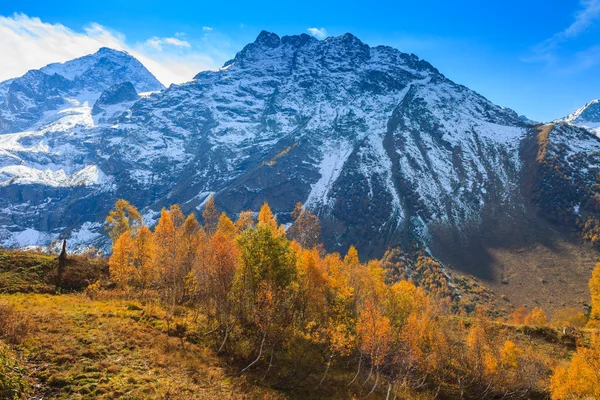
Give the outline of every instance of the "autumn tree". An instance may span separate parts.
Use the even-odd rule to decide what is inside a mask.
[[[108,263],[111,278],[120,285],[125,286],[129,285],[134,275],[134,241],[129,231],[124,231],[116,240],[113,246],[112,253]]]
[[[170,212],[163,207],[161,214],[154,231],[154,240],[156,251],[156,255],[154,261],[157,271],[159,271],[161,292],[163,297],[163,301],[173,309],[178,300],[179,296],[183,291],[183,280],[180,276],[177,251],[179,246],[177,232],[175,225]]]
[[[216,231],[218,222],[220,216],[216,207],[215,202],[214,195],[211,194],[209,199],[206,204],[202,213],[203,218],[202,223],[204,229],[208,235],[212,235]]]
[[[357,330],[360,340],[360,345],[361,353],[367,356],[371,365],[370,376],[374,368],[376,372],[376,379],[370,394],[375,390],[379,380],[379,372],[382,365],[389,350],[392,338],[392,327],[389,318],[383,315],[373,302],[367,301],[360,313],[357,326]]]
[[[137,209],[127,201],[123,199],[119,199],[115,204],[115,209],[110,211],[105,221],[106,223],[105,228],[114,245],[121,235],[130,230],[133,237],[137,234],[137,231],[142,224],[142,219],[141,215]]]
[[[589,347],[579,346],[573,356],[571,362],[566,365],[560,365],[555,368],[550,384],[550,388],[552,399],[595,399],[600,398],[600,333],[594,333]]]
[[[255,223],[254,217],[254,213],[252,211],[246,210],[248,211],[243,211],[239,213],[238,218],[235,223],[237,232],[240,233],[244,231],[253,227]]]
[[[205,292],[203,298],[208,301],[206,311],[215,320],[218,327],[214,328],[223,332],[223,339],[219,348],[219,352],[223,349],[236,320],[235,309],[236,299],[231,296],[234,280],[239,264],[239,254],[233,238],[222,230],[217,230],[214,235],[200,245],[198,249],[198,255],[194,271],[201,290]]]
[[[525,325],[538,326],[542,326],[546,324],[547,322],[547,318],[546,314],[542,309],[538,307],[534,307],[534,309],[525,317],[523,321]]]
[[[184,300],[188,296],[186,280],[194,267],[198,254],[198,249],[206,236],[200,225],[193,214],[190,214],[177,230],[176,234],[177,246],[175,253],[177,258],[176,260],[177,264],[176,275],[175,279],[183,292],[180,295],[179,301]]]
[[[219,218],[217,226],[217,231],[222,233],[224,236],[230,240],[234,239],[236,234],[236,227],[232,220],[227,216],[224,211]]]
[[[144,291],[155,283],[158,278],[158,272],[153,259],[156,255],[152,231],[151,233],[147,226],[143,225],[139,230],[134,243],[134,251],[133,256],[134,272],[133,277],[134,281],[134,285],[140,288]]]
[[[526,308],[522,306],[517,308],[514,312],[510,314],[508,318],[508,322],[512,324],[524,324],[525,319],[529,313],[527,309]]]
[[[589,286],[591,295],[591,311],[589,321],[589,327],[600,327],[600,263],[597,263],[595,268],[593,271],[592,276],[589,282]]]
[[[320,223],[318,217],[303,207],[302,203],[298,202],[296,205],[291,215],[293,222],[290,228],[288,229],[287,234],[290,239],[298,242],[303,248],[313,248],[318,245],[320,241],[321,231]]]

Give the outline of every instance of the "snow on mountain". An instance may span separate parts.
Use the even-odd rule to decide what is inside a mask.
[[[154,215],[164,206],[178,202],[186,212],[201,211],[209,193],[215,193],[217,205],[232,215],[247,208],[255,210],[267,200],[284,223],[296,201],[302,201],[322,218],[325,243],[332,249],[342,249],[354,242],[365,255],[376,256],[408,235],[427,240],[431,224],[459,225],[467,221],[477,221],[484,207],[510,200],[515,194],[520,166],[519,145],[527,126],[512,110],[498,107],[476,93],[447,79],[427,62],[387,46],[370,47],[351,34],[319,40],[305,34],[281,37],[264,31],[219,70],[201,72],[190,82],[161,90],[127,54],[102,49],[94,55],[62,64],[54,64],[11,82],[1,110],[0,161],[0,242],[14,245],[32,229],[50,235],[103,238],[100,222],[119,196],[131,200],[146,215]],[[126,82],[131,82],[135,92],[155,92],[135,98]],[[109,73],[94,60],[100,56],[109,67]],[[77,95],[71,93],[71,82],[79,82]],[[11,91],[18,83],[29,90]],[[45,101],[29,93],[44,93]]]
[[[600,100],[595,99],[575,111],[564,119],[563,121],[589,130],[597,136],[600,137]]]
[[[51,64],[39,70],[31,70],[21,77],[0,83],[0,133],[10,133],[40,128],[49,114],[55,114],[61,110],[70,107],[73,102],[83,103],[87,101],[90,105],[97,100],[103,91],[116,84],[129,81],[138,92],[161,90],[164,88],[148,70],[138,61],[127,53],[102,47],[97,53],[63,63]]]

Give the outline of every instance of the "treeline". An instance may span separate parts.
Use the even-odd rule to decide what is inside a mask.
[[[157,299],[173,315],[192,315],[186,324],[173,325],[173,333],[191,340],[193,335],[213,344],[216,351],[238,360],[240,373],[256,373],[264,383],[280,389],[291,389],[308,380],[314,381],[316,387],[329,385],[332,369],[354,369],[344,386],[358,390],[369,385],[364,394],[371,395],[377,388],[391,398],[398,392],[422,390],[453,398],[493,398],[498,397],[527,398],[546,393],[553,362],[525,341],[518,339],[516,332],[487,319],[482,311],[469,318],[458,318],[449,307],[406,279],[387,285],[385,271],[378,260],[362,263],[354,246],[343,257],[337,253],[327,254],[319,243],[320,229],[318,218],[298,204],[292,214],[294,222],[287,230],[279,224],[266,202],[257,215],[249,211],[241,212],[234,223],[225,213],[219,214],[211,197],[205,207],[200,224],[192,214],[186,217],[177,205],[163,211],[153,230],[143,224],[140,213],[128,202],[120,199],[107,218],[107,227],[113,242],[113,252],[109,262],[111,277],[120,287],[144,299]],[[558,398],[566,398],[556,382],[562,378],[554,378],[553,383]],[[571,370],[557,369],[561,377]]]

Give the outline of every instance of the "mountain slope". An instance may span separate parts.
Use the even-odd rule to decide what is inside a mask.
[[[509,109],[498,107],[476,93],[447,79],[426,61],[385,46],[370,47],[351,34],[320,41],[307,35],[281,37],[264,31],[219,70],[199,73],[194,80],[136,99],[122,82],[131,82],[138,92],[148,89],[136,86],[138,69],[113,79],[80,61],[47,83],[48,91],[60,90],[63,81],[86,75],[84,82],[92,81],[96,73],[106,95],[95,105],[100,93],[86,105],[60,111],[59,122],[31,121],[32,130],[0,135],[1,188],[0,235],[5,245],[41,245],[60,233],[73,237],[72,243],[106,243],[101,227],[102,218],[118,197],[125,197],[141,208],[147,221],[154,221],[163,206],[179,202],[185,212],[200,211],[211,192],[215,194],[217,205],[230,214],[257,208],[267,199],[282,222],[286,222],[295,202],[302,201],[321,217],[326,246],[344,251],[351,242],[356,244],[364,257],[381,256],[387,247],[417,240],[434,249],[442,231],[464,238],[491,215],[501,215],[509,207],[518,215],[526,212],[520,185],[522,165],[521,149],[528,127],[518,115]],[[55,72],[58,67],[51,65],[35,73]]]

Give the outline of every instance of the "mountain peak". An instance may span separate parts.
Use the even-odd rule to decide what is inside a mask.
[[[119,50],[107,47],[101,47],[95,54],[101,55],[106,54],[111,54],[126,55],[132,57],[129,53],[123,50]]]
[[[261,31],[254,43],[258,44],[259,45],[273,48],[277,47],[281,44],[281,40],[279,36],[277,34],[264,30],[262,31]]]
[[[594,123],[600,123],[600,99],[595,99],[590,101],[583,106],[572,113],[564,119],[566,122],[579,123],[591,122]]]

